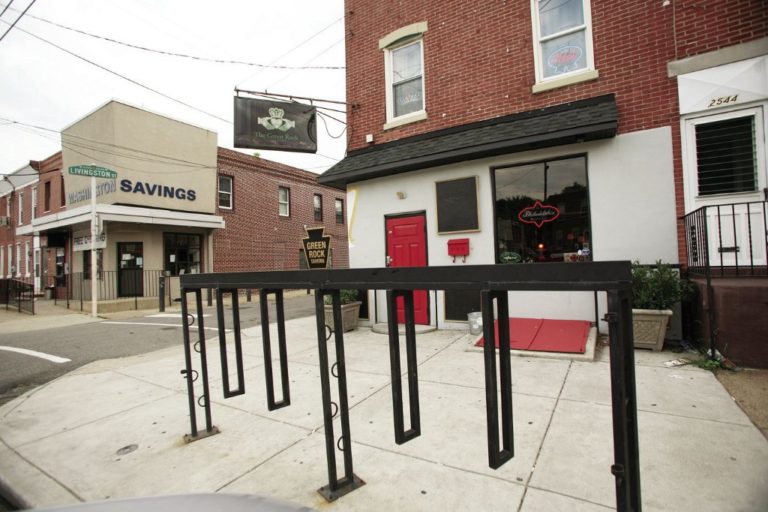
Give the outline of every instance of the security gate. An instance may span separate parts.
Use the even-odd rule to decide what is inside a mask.
[[[421,434],[416,350],[414,290],[477,290],[481,297],[484,331],[484,361],[486,396],[488,460],[490,468],[497,469],[514,456],[514,441],[509,327],[507,322],[499,322],[498,338],[494,328],[494,308],[500,318],[508,318],[508,301],[514,298],[514,291],[602,291],[608,294],[608,311],[604,318],[609,324],[614,460],[611,471],[615,478],[617,511],[641,511],[637,418],[631,309],[631,262],[562,263],[447,267],[349,269],[182,275],[181,286],[185,362],[191,429],[186,439],[191,442],[215,434],[219,430],[213,425],[209,395],[206,342],[203,321],[203,290],[213,289],[217,295],[217,311],[224,394],[227,398],[245,393],[238,297],[239,290],[261,289],[261,317],[268,410],[290,406],[290,394],[282,295],[284,289],[314,289],[316,322],[328,475],[329,482],[318,491],[330,502],[365,484],[354,474],[347,390],[343,332],[326,326],[324,318],[324,297],[331,296],[335,325],[342,325],[340,289],[386,290],[389,325],[390,360],[395,442],[399,444],[414,441]],[[275,293],[276,301],[280,376],[283,397],[275,401],[267,296]],[[395,312],[400,301],[404,305],[409,427],[404,424],[404,398],[401,380],[400,339]],[[231,324],[234,334],[237,383],[230,386],[226,345],[224,295],[231,295]],[[195,342],[188,302],[190,293],[194,295],[197,321]],[[205,430],[198,429],[197,406],[204,408]],[[332,336],[336,362],[329,366],[328,342]],[[201,372],[192,369],[192,351],[199,352]],[[333,420],[340,415],[341,437],[335,440]],[[336,377],[338,404],[332,401],[331,376]],[[339,475],[336,460],[337,449],[343,454],[343,475]],[[193,382],[201,377],[203,394],[196,398]]]

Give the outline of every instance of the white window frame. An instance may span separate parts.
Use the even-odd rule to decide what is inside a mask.
[[[4,257],[5,253],[5,248],[4,246],[0,246],[0,277],[4,276],[3,275],[3,272],[5,261]]]
[[[346,223],[345,212],[344,199],[339,198],[335,198],[334,205],[334,216],[336,223],[342,225]],[[338,207],[339,205],[341,205],[341,215],[339,218],[339,214]],[[341,221],[338,221],[340,217]]]
[[[31,210],[31,218],[32,220],[36,219],[37,215],[36,214],[38,198],[38,191],[37,187],[33,187],[32,189]]]
[[[32,253],[30,243],[31,242],[27,241],[24,246],[25,254],[25,277],[31,277],[32,257]]]
[[[419,22],[396,30],[379,40],[379,49],[384,50],[385,78],[386,122],[382,128],[386,130],[425,119],[427,118],[426,105],[426,95],[424,48],[423,34],[427,31],[427,22]],[[392,61],[393,51],[418,43],[420,47],[421,71],[422,105],[420,110],[399,116],[395,116],[395,108],[393,90],[394,85],[392,74]]]
[[[16,277],[21,277],[21,263],[22,259],[21,250],[21,244],[20,242],[16,244]]]
[[[290,188],[280,186],[278,189],[278,212],[279,216],[284,217],[290,217],[290,199],[291,193]],[[286,191],[286,201],[282,201],[280,197],[280,192],[284,190]],[[285,213],[281,212],[281,207],[285,204]]]
[[[234,200],[233,202],[234,192],[234,180],[232,176],[222,174],[218,176],[218,191],[217,202],[220,209],[228,210],[232,210],[234,206]],[[230,186],[230,190],[229,192],[221,190],[221,180],[224,179],[229,180]],[[222,193],[229,195],[229,206],[222,206],[220,197]]]
[[[9,278],[13,277],[12,269],[13,267],[13,245],[8,243],[7,248],[7,258],[6,277]]]
[[[322,222],[324,217],[323,214],[323,195],[319,193],[313,193],[313,220],[317,222]],[[319,219],[317,218],[318,208],[317,210],[316,199],[319,199]]]
[[[762,188],[768,186],[765,179],[767,172],[766,151],[768,144],[766,129],[768,113],[765,106],[748,106],[725,112],[700,114],[695,116],[686,116],[681,121],[682,145],[685,192],[686,212],[690,212],[703,205],[725,204],[762,199]],[[756,190],[752,191],[706,195],[698,196],[698,168],[696,150],[696,126],[741,117],[755,117],[755,132],[754,137],[756,160]]]
[[[570,0],[574,1],[582,1],[584,24],[579,26],[570,28],[545,37],[540,37],[540,25],[538,4],[542,0],[531,0],[531,14],[533,34],[533,43],[535,74],[536,82],[532,88],[532,92],[536,93],[598,78],[599,74],[594,65],[594,58],[590,0]],[[542,75],[543,57],[541,50],[542,43],[566,35],[584,30],[585,36],[586,65],[584,68],[546,78]]]
[[[18,195],[18,224],[19,226],[23,225],[23,216],[24,196],[24,192],[19,190]]]

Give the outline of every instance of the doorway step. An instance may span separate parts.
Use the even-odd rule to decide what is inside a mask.
[[[434,326],[430,325],[415,324],[415,332],[417,335],[430,332],[436,331],[438,329]],[[372,326],[372,331],[376,333],[383,334],[389,334],[389,328],[387,323],[377,323]],[[401,334],[405,334],[405,324],[398,324],[398,332]]]

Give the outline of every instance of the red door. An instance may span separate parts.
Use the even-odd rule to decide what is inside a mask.
[[[427,267],[425,215],[415,215],[406,217],[395,217],[386,219],[387,244],[387,265],[391,267]],[[427,290],[416,290],[414,294],[414,309],[415,323],[425,325],[429,323],[428,299]],[[404,323],[404,312],[403,299],[398,297],[397,308],[398,323]]]

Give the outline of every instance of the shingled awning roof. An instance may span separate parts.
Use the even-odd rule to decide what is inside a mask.
[[[613,137],[617,134],[618,114],[614,95],[610,94],[564,104],[520,113],[411,137],[350,152],[346,157],[319,177],[318,183],[343,188],[350,183],[458,162],[539,148]]]

